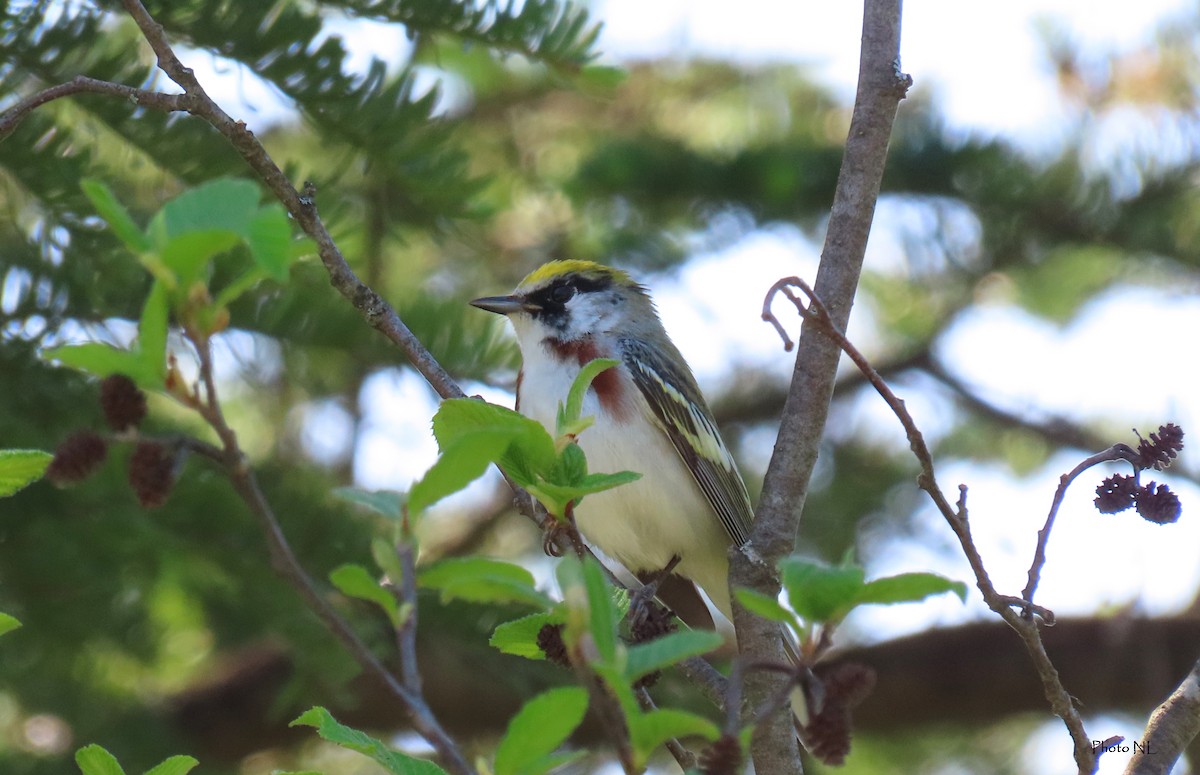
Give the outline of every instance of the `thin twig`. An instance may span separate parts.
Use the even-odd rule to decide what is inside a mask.
[[[0,141],[10,135],[33,110],[52,101],[77,94],[90,93],[112,96],[128,100],[135,105],[169,112],[188,111],[193,101],[187,94],[166,94],[79,75],[68,81],[39,91],[20,101],[0,115]]]
[[[382,664],[322,594],[295,555],[269,502],[261,490],[255,475],[238,443],[236,434],[226,421],[217,396],[210,343],[206,337],[192,335],[191,340],[197,352],[200,379],[205,391],[205,400],[197,403],[197,410],[222,441],[223,465],[232,485],[260,524],[266,538],[273,567],[297,590],[308,605],[366,671],[374,676],[402,703],[413,726],[436,750],[447,768],[458,775],[471,775],[475,772],[454,741],[438,722],[419,691],[419,678],[412,687],[406,672],[404,684]]]
[[[395,591],[400,607],[402,618],[396,630],[397,645],[404,685],[415,694],[420,695],[422,691],[422,681],[418,667],[416,638],[418,624],[417,591],[415,557],[412,544],[404,540],[394,548],[401,567],[402,576]]]
[[[1073,741],[1075,760],[1080,773],[1091,773],[1095,770],[1097,757],[1072,697],[1062,684],[1057,671],[1045,650],[1036,621],[1026,615],[1025,611],[1038,613],[1049,623],[1053,623],[1053,613],[1044,608],[1032,606],[1027,600],[1001,594],[994,588],[970,531],[967,506],[967,487],[960,484],[958,501],[953,507],[936,481],[932,456],[920,431],[902,399],[897,396],[835,323],[826,307],[810,286],[800,278],[790,277],[779,281],[769,290],[764,306],[764,320],[774,318],[770,303],[780,292],[792,301],[806,323],[811,323],[851,359],[888,405],[904,428],[911,449],[921,468],[917,481],[919,487],[927,493],[954,532],[973,572],[985,603],[1015,630],[1024,643],[1042,683],[1043,692],[1053,712],[1062,719]],[[786,289],[799,288],[806,298],[805,302]],[[1015,612],[1013,607],[1021,607],[1022,613]]]
[[[1022,595],[1028,605],[1025,615],[1029,616],[1029,610],[1032,606],[1033,596],[1040,580],[1040,573],[1046,561],[1046,549],[1054,522],[1068,487],[1078,476],[1091,467],[1106,462],[1123,461],[1130,462],[1137,469],[1138,453],[1127,444],[1119,443],[1108,449],[1091,456],[1082,461],[1070,472],[1061,476],[1045,523],[1042,529],[1038,531],[1038,538],[1033,559],[1027,575],[1028,579]]]

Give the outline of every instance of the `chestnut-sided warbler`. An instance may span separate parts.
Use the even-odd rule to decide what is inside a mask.
[[[593,415],[595,422],[577,438],[592,472],[636,471],[644,476],[632,483],[586,497],[575,510],[577,524],[587,541],[641,577],[663,570],[677,557],[675,573],[697,584],[726,618],[731,619],[727,550],[732,542],[739,545],[747,541],[753,512],[747,490],[687,364],[666,333],[647,291],[624,272],[583,260],[550,261],[527,276],[510,295],[475,299],[473,306],[508,316],[515,330],[524,362],[517,381],[517,410],[555,432],[557,409],[583,365],[597,358],[614,358],[621,363],[597,376],[585,398],[582,415]]]

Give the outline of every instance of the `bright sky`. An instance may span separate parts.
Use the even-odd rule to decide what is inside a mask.
[[[1190,431],[1200,427],[1200,365],[1193,337],[1200,328],[1200,300],[1193,287],[1168,294],[1158,289],[1113,291],[1087,307],[1077,319],[1059,329],[998,301],[968,316],[948,337],[941,354],[965,380],[1012,409],[1036,408],[1083,420],[1107,416],[1129,417],[1144,433],[1171,419]],[[1130,50],[1150,41],[1155,26],[1192,5],[1185,0],[1021,0],[990,4],[957,0],[911,0],[905,5],[902,64],[919,89],[931,89],[952,131],[1005,137],[1036,155],[1052,150],[1073,117],[1064,111],[1039,48],[1039,26],[1050,25],[1093,53]],[[600,48],[614,61],[679,54],[797,62],[850,101],[856,79],[861,3],[691,0],[604,0],[595,14],[606,21]],[[1184,502],[1184,519],[1175,526],[1159,527],[1128,516],[1102,517],[1091,508],[1092,488],[1104,474],[1086,475],[1071,491],[1053,536],[1039,601],[1062,614],[1083,614],[1107,605],[1131,605],[1153,614],[1185,606],[1200,583],[1200,520],[1194,519],[1200,492],[1169,472],[1165,477]],[[785,228],[755,233],[720,253],[700,256],[677,279],[647,278],[669,330],[709,390],[731,360],[770,362],[786,374],[791,365],[772,330],[757,319],[764,291],[779,276],[815,272],[816,248]],[[998,468],[947,464],[939,473],[944,488],[969,484],[974,530],[994,580],[1003,591],[1018,592],[1059,476],[1078,461],[1064,453],[1021,480]],[[369,412],[356,475],[365,487],[403,489],[432,461],[435,450],[427,425],[433,406],[429,392],[417,377],[387,375],[369,380],[363,398]],[[872,575],[929,568],[964,580],[971,577],[938,517],[929,513],[925,538],[871,564]],[[897,633],[982,615],[981,604],[940,600],[862,615],[857,624]],[[1072,771],[1069,741],[1056,723],[1025,748],[1043,773]],[[857,421],[888,443],[904,445],[899,427],[880,402],[871,398],[856,408]],[[403,38],[366,24],[353,36],[356,53],[396,51]],[[897,268],[896,246],[881,226],[868,253],[868,266],[881,271]],[[949,406],[939,399],[916,396],[912,407],[920,424],[935,435]],[[252,81],[222,78],[261,110],[252,125],[277,115]],[[1148,380],[1112,365],[1131,358],[1147,361]],[[871,311],[860,304],[850,331],[866,336]],[[1126,760],[1118,753],[1103,758],[1101,772],[1119,772]],[[1097,736],[1119,733],[1136,739],[1137,728],[1095,728]],[[879,223],[903,215],[883,208]],[[494,400],[512,400],[470,385]]]

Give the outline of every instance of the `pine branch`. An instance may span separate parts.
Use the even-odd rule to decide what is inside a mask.
[[[568,72],[576,71],[597,57],[593,48],[601,26],[591,22],[585,5],[557,0],[528,0],[522,3],[487,2],[474,4],[457,0],[347,0],[341,4],[357,15],[405,24],[411,38],[417,35],[451,35],[465,42],[483,45],[490,49],[514,53]]]

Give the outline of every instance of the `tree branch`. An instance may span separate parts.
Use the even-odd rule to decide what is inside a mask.
[[[1074,755],[1080,773],[1090,773],[1095,770],[1098,753],[1092,746],[1073,698],[1063,685],[1056,669],[1045,650],[1037,623],[1030,614],[1035,611],[1049,623],[1053,624],[1053,614],[1047,610],[1035,607],[1026,599],[1001,594],[994,588],[971,534],[968,518],[966,485],[960,485],[958,502],[952,506],[936,481],[932,456],[919,429],[902,400],[890,388],[834,322],[832,316],[821,300],[806,283],[798,278],[785,278],[774,285],[765,300],[763,317],[781,331],[781,326],[770,311],[770,304],[776,292],[781,292],[794,303],[807,324],[811,323],[827,336],[852,360],[889,406],[904,428],[913,453],[922,468],[917,485],[927,492],[955,534],[976,578],[976,583],[986,604],[1017,632],[1025,644],[1042,684],[1044,694],[1054,713],[1064,721],[1075,747]],[[807,305],[792,293],[790,287],[798,287],[808,299]],[[1013,608],[1021,608],[1023,613],[1017,613]],[[1042,533],[1048,536],[1049,525]]]
[[[413,726],[437,751],[447,768],[458,775],[471,775],[475,772],[454,741],[436,719],[420,692],[419,679],[414,682],[415,664],[405,667],[405,679],[403,683],[381,662],[321,593],[294,553],[270,504],[263,493],[238,443],[236,434],[226,421],[217,398],[210,346],[207,338],[188,331],[189,338],[196,347],[200,378],[205,390],[204,400],[196,402],[196,409],[217,434],[222,444],[223,467],[233,487],[258,521],[266,539],[273,567],[298,591],[305,602],[364,669],[382,683],[402,703]]]
[[[462,390],[384,299],[358,278],[333,240],[318,213],[315,200],[316,188],[312,183],[305,183],[303,194],[297,191],[283,171],[278,167],[255,136],[242,121],[235,121],[209,97],[190,69],[182,64],[167,41],[162,26],[156,23],[139,0],[122,0],[122,5],[135,21],[157,57],[159,67],[182,88],[192,103],[188,111],[205,120],[227,139],[283,205],[305,233],[316,242],[318,254],[328,273],[333,287],[358,310],[366,322],[398,346],[417,370],[442,398],[464,397]]]
[[[153,108],[169,112],[190,110],[191,99],[185,94],[165,94],[79,75],[71,80],[42,90],[20,101],[0,116],[0,141],[8,137],[27,116],[33,110],[52,101],[81,93],[91,93],[128,99],[134,105]]]
[[[816,283],[819,292],[828,299],[834,319],[844,328],[854,299],[886,159],[888,144],[898,105],[912,81],[898,70],[901,20],[901,0],[866,0],[856,100]],[[829,409],[840,351],[833,342],[806,326],[800,340],[791,384],[751,536],[746,545],[731,550],[731,587],[747,587],[774,597],[781,587],[775,570],[777,562],[793,550],[799,519]],[[792,722],[778,713],[756,736],[752,753],[758,772],[795,773],[800,771]],[[734,604],[734,618],[742,653],[749,662],[786,661],[777,624],[758,619]],[[751,706],[756,708],[777,694],[786,677],[765,672],[749,674],[745,693]]]
[[[1168,775],[1184,749],[1200,732],[1200,661],[1197,661],[1190,672],[1168,699],[1152,713],[1143,735],[1125,771],[1125,775]]]

